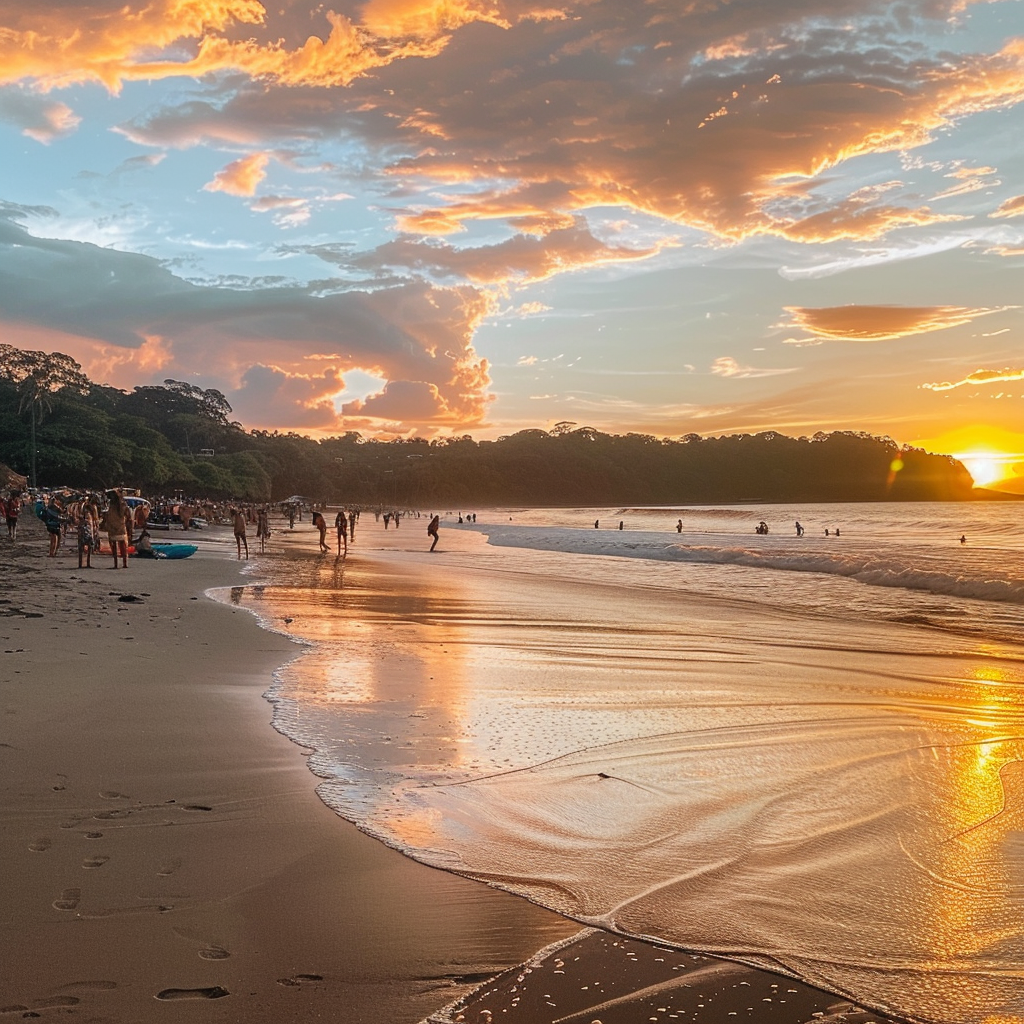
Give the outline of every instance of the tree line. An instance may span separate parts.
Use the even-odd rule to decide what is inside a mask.
[[[248,430],[230,418],[232,409],[222,393],[175,380],[125,391],[92,382],[72,358],[0,345],[0,460],[41,486],[91,488],[129,485],[151,494],[270,501],[301,494],[318,501],[390,506],[586,505],[909,500],[970,500],[972,479],[961,463],[864,432],[841,431],[794,438],[773,431],[706,438],[695,433],[669,438],[637,433],[611,434],[566,421],[549,430],[527,429],[491,441],[468,436],[382,440],[351,432],[317,440],[292,432]]]

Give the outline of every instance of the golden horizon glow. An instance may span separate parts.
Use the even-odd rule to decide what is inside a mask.
[[[953,453],[955,457],[966,467],[974,482],[974,487],[983,487],[1009,479],[1014,477],[1013,465],[1020,460],[1021,456],[1000,455],[982,451],[963,453]]]
[[[985,487],[1011,480],[1018,476],[1016,468],[1019,464],[1024,464],[1024,434],[1017,433],[986,425],[974,425],[946,432],[936,437],[916,440],[913,444],[930,452],[949,455],[962,463],[971,475],[976,487]]]

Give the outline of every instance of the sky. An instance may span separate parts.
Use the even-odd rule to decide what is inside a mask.
[[[8,344],[71,354],[93,379],[124,388],[175,379],[222,391],[245,427],[314,434],[491,437],[567,421],[607,431],[667,435],[860,430],[1009,467],[1024,457],[1024,2],[1020,0],[372,0],[364,3],[236,0],[0,0],[0,338]]]

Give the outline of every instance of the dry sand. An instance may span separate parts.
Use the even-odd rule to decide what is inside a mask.
[[[740,1019],[797,1024],[826,1017],[853,1022],[881,1019],[832,996],[769,973],[589,931],[501,892],[415,863],[355,830],[320,802],[302,750],[270,728],[271,705],[262,698],[274,670],[298,652],[287,638],[262,630],[247,612],[203,597],[207,588],[242,584],[229,533],[208,530],[195,557],[179,562],[132,561],[128,570],[111,571],[109,555],[94,559],[97,569],[78,571],[73,552],[48,561],[43,528],[29,519],[17,547],[0,550],[0,573],[5,580],[0,620],[0,868],[4,895],[0,910],[0,1018],[61,1017],[93,1022],[210,1021],[274,1022],[326,1020],[343,1024],[412,1024],[423,1019],[486,1022],[613,1024],[680,1019],[728,1024]],[[520,966],[544,946],[569,943]]]

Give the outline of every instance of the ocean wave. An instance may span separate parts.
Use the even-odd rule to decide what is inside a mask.
[[[491,544],[567,553],[638,558],[661,561],[738,566],[757,569],[822,574],[848,578],[869,586],[907,589],[949,597],[1024,605],[1024,579],[986,564],[983,574],[960,571],[943,564],[928,566],[929,556],[893,551],[881,555],[862,552],[794,551],[767,547],[757,548],[734,544],[683,543],[662,538],[638,539],[636,535],[610,531],[593,535],[586,531],[561,528],[507,527],[481,526]]]

